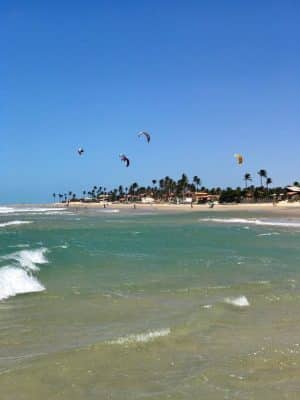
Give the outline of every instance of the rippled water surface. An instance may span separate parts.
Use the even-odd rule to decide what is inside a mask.
[[[0,207],[0,378],[1,400],[153,399],[297,399],[300,388],[300,316],[300,279],[299,268],[300,220],[243,214],[197,212],[182,214],[116,210],[112,209],[72,211],[42,207],[8,207]]]

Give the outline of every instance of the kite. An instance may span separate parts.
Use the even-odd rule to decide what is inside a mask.
[[[149,143],[151,139],[151,136],[148,132],[142,131],[138,133],[138,137],[141,137],[142,135],[145,136],[145,137],[147,141],[147,143]]]
[[[243,160],[244,162],[243,157],[241,154],[234,154],[234,156],[236,159],[239,165],[243,164]]]
[[[125,163],[126,167],[129,167],[130,163],[130,161],[124,154],[120,154],[119,156],[122,162],[123,161]]]

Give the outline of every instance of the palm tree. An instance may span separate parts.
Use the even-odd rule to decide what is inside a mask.
[[[53,193],[52,195],[54,200],[55,203],[56,194],[57,193]]]
[[[262,188],[263,184],[262,179],[265,178],[266,180],[267,176],[267,171],[263,169],[262,169],[258,171],[258,175],[260,176],[260,180],[261,186]]]
[[[189,183],[187,175],[183,173],[180,180],[177,183],[177,185],[178,191],[182,193],[182,197],[184,198],[184,194]]]
[[[111,193],[111,195],[114,201],[116,200],[117,196],[118,189],[115,188]]]
[[[163,190],[164,188],[165,182],[163,178],[159,180],[159,184],[160,190]]]
[[[269,177],[267,177],[266,182],[267,190],[268,188],[268,187],[271,183],[272,185],[272,179]]]
[[[244,177],[245,185],[246,190],[247,188],[247,183],[248,181],[252,181],[252,178],[250,173],[245,173]]]
[[[166,176],[164,180],[164,187],[165,193],[166,193],[168,197],[170,197],[170,193],[171,189],[172,179],[168,176]]]
[[[197,176],[194,176],[193,178],[193,182],[196,186],[196,190],[198,191],[198,188],[201,183],[201,179]]]
[[[129,194],[132,194],[130,195],[135,196],[135,193],[138,188],[138,184],[139,183],[135,182],[130,186],[129,190]]]

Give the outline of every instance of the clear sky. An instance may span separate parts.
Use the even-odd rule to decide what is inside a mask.
[[[183,171],[190,177],[198,174],[205,186],[237,186],[243,184],[242,175],[248,171],[258,184],[257,170],[264,168],[277,186],[300,180],[300,100],[300,1],[252,0],[129,1],[23,1],[0,1],[0,135],[1,139],[0,202],[50,201],[52,192],[81,191],[95,185],[110,188],[121,184],[125,186],[135,181],[145,185],[167,175],[177,179]],[[150,146],[136,136],[141,129],[153,133]],[[119,159],[119,152],[131,157],[132,166],[126,169]],[[236,152],[244,154],[245,162],[241,168],[236,165],[233,156]],[[78,157],[76,151],[79,146],[84,146],[85,156]]]

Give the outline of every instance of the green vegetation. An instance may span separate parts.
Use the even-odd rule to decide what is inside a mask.
[[[257,172],[260,178],[260,186],[256,187],[254,185],[248,186],[248,183],[253,181],[250,173],[245,173],[243,177],[245,184],[244,188],[239,187],[233,188],[229,187],[222,189],[220,187],[214,188],[200,187],[201,183],[201,179],[195,175],[190,181],[187,175],[183,173],[179,179],[175,180],[167,176],[158,180],[154,178],[151,182],[152,186],[140,186],[137,182],[133,182],[130,186],[125,188],[121,185],[109,191],[104,187],[95,185],[91,190],[82,190],[82,196],[77,196],[72,190],[65,193],[53,193],[52,196],[55,202],[57,198],[60,202],[75,201],[91,202],[108,201],[119,201],[124,202],[139,201],[143,198],[148,197],[156,201],[181,202],[188,198],[192,198],[194,203],[204,203],[212,199],[224,203],[229,203],[273,201],[273,199],[286,198],[286,189],[281,187],[271,188],[272,180],[267,174],[266,170],[262,169]],[[294,182],[295,187],[299,185],[299,182]]]

